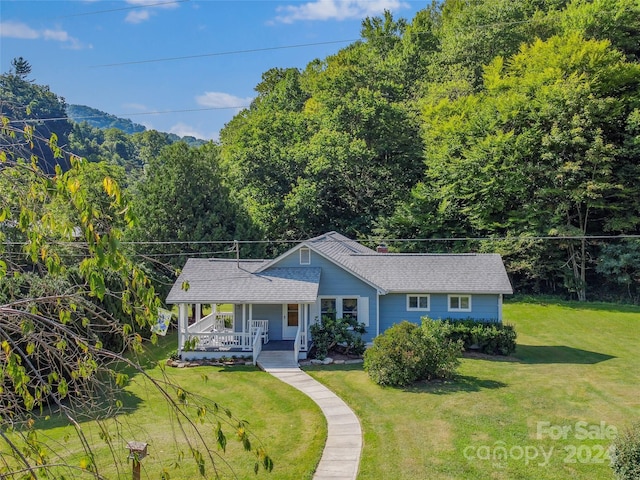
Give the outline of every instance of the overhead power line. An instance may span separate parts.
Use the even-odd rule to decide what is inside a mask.
[[[355,241],[373,243],[377,242],[392,243],[438,242],[461,241],[516,241],[529,240],[533,241],[544,240],[555,240],[560,241],[575,240],[617,240],[640,239],[640,234],[623,234],[619,235],[586,235],[564,236],[531,236],[527,235],[490,237],[445,237],[423,238],[379,238],[361,239]],[[123,245],[140,245],[157,246],[180,245],[222,245],[226,244],[233,245],[237,243],[242,244],[276,244],[299,243],[309,239],[279,239],[271,240],[211,240],[189,241],[127,241],[119,242]],[[79,241],[69,242],[65,241],[54,242],[66,246],[85,246],[87,242]],[[15,242],[9,241],[2,244],[6,245],[21,246],[27,242]],[[341,240],[327,239],[323,242],[345,243]],[[231,253],[230,249],[223,252],[209,252],[212,253]]]
[[[105,64],[93,65],[89,66],[89,68],[100,68],[140,64],[155,63],[191,59],[219,56],[231,55],[260,52],[316,46],[327,45],[342,43],[350,43],[358,40],[351,39],[346,40],[339,40],[289,45],[241,50],[237,50],[202,54],[152,59]]]
[[[57,19],[84,16],[96,15],[99,14],[130,10],[148,8],[167,5],[187,2],[191,0],[173,0],[171,1],[162,2],[151,4],[144,4],[125,7],[116,8],[112,9],[95,11],[73,14],[56,17]]]

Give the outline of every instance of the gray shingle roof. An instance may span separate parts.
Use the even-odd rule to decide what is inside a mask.
[[[500,255],[496,254],[413,254],[375,253],[370,255],[351,255],[346,262],[354,272],[388,292],[462,293],[511,294],[513,291]]]
[[[301,243],[315,250],[350,272],[386,293],[456,293],[479,294],[511,294],[513,291],[500,254],[412,254],[378,253],[355,241],[335,232],[330,232]],[[317,300],[321,268],[308,267],[277,268],[278,259],[270,260],[189,259],[166,299],[168,303],[311,303]],[[186,291],[182,289],[183,282],[188,282],[190,288]]]
[[[268,261],[262,260],[245,260],[211,259],[193,259],[188,259],[179,277],[173,286],[167,298],[167,303],[237,303],[307,303],[316,302],[321,268],[272,268],[265,272],[255,273]],[[185,291],[182,287],[183,282],[188,282],[189,288]]]
[[[370,283],[387,292],[420,293],[463,293],[512,294],[513,290],[500,255],[496,254],[407,254],[379,253],[334,231],[303,242]]]
[[[306,241],[305,243],[329,257],[334,258],[340,256],[359,254],[373,254],[377,252],[355,241],[336,232],[332,231]]]

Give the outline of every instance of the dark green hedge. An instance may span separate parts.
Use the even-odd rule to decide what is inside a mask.
[[[452,340],[461,340],[466,351],[477,351],[491,355],[509,355],[515,352],[516,346],[516,332],[513,325],[494,322],[481,322],[470,318],[462,320],[448,318],[441,320],[452,325],[449,335]]]

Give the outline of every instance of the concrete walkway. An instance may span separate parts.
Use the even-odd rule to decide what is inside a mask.
[[[328,432],[326,444],[319,464],[314,475],[313,480],[355,480],[357,475],[362,447],[362,432],[358,419],[350,408],[334,393],[301,370],[293,358],[293,352],[269,351],[263,351],[258,358],[257,364],[262,369],[286,383],[296,388],[311,398],[314,402],[318,404],[327,420]]]

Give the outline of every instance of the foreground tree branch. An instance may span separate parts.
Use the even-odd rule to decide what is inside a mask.
[[[195,462],[200,475],[217,478],[233,470],[222,455],[227,445],[226,432],[234,432],[246,451],[254,452],[255,471],[261,468],[270,471],[274,465],[258,441],[247,431],[246,423],[210,400],[190,394],[163,374],[160,379],[149,375],[136,360],[146,341],[156,342],[155,336],[148,332],[156,317],[160,302],[150,281],[119,241],[123,234],[135,221],[116,182],[109,176],[103,177],[98,185],[91,182],[94,166],[58,148],[55,138],[38,140],[49,144],[55,158],[64,158],[72,166],[67,170],[56,164],[54,176],[43,172],[29,149],[32,144],[34,129],[13,127],[7,118],[0,118],[0,290],[0,455],[0,475],[4,478],[107,478],[98,461],[96,438],[85,431],[82,423],[90,419],[98,425],[100,446],[106,445],[118,473],[124,473],[128,468],[120,450],[126,430],[119,416],[126,411],[120,397],[133,375],[164,399],[177,434],[175,442],[175,464],[185,457]],[[37,426],[61,417],[74,428],[81,453],[47,438]],[[160,478],[170,478],[167,469],[149,473]],[[187,446],[187,455],[180,449],[179,442]]]

